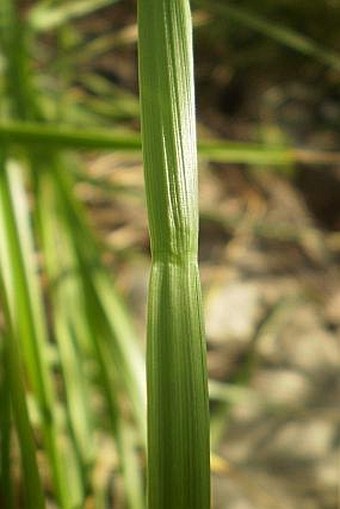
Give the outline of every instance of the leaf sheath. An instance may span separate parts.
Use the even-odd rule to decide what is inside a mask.
[[[188,0],[139,0],[139,61],[143,152],[152,259],[148,309],[147,353],[148,427],[148,509],[208,509],[210,505],[209,454],[209,423],[205,351],[200,286],[197,259],[198,227],[197,166],[194,98],[191,15]]]

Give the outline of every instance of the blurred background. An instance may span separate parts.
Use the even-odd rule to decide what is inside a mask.
[[[213,509],[334,509],[339,506],[340,398],[340,11],[340,0],[260,0],[198,0],[192,2],[199,151],[200,204],[200,261],[205,307],[211,404]],[[28,335],[18,326],[17,340],[34,345],[42,323],[46,334],[37,357],[45,360],[61,418],[56,419],[56,434],[71,458],[73,482],[77,487],[73,507],[142,507],[145,462],[143,448],[143,354],[145,347],[145,312],[150,261],[139,132],[136,2],[131,0],[18,1],[2,0],[0,10],[0,146],[11,204],[3,198],[2,217],[11,207],[16,215],[18,237],[15,249],[9,241],[15,223],[2,221],[1,269],[5,283],[19,270],[14,257],[34,261],[32,266],[20,269],[35,280],[36,291],[32,299],[41,303],[38,325]],[[44,491],[51,507],[58,507],[43,439],[44,416],[39,416],[39,381],[34,383],[34,364],[22,343],[24,381]],[[12,507],[24,507],[18,441],[14,437],[11,451]],[[19,304],[25,288],[17,284],[18,299],[13,298],[12,325],[30,310],[30,303]],[[1,319],[2,352],[8,327]],[[3,364],[1,385],[4,396],[6,370]],[[31,248],[21,239],[29,229]],[[24,219],[15,209],[27,210]],[[7,470],[2,466],[2,483]]]

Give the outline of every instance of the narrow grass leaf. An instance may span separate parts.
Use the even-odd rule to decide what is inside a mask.
[[[8,331],[5,337],[6,344],[5,348],[6,352],[5,356],[9,374],[8,377],[11,390],[10,394],[14,417],[14,420],[20,446],[20,450],[23,474],[23,482],[25,490],[25,506],[28,509],[43,509],[45,505],[43,492],[36,459],[36,451],[29,419],[26,401],[25,391],[22,378],[23,373],[18,345],[17,341],[10,325],[10,314],[8,308],[7,298],[1,274],[0,275],[0,302],[6,318],[6,327]],[[5,506],[10,507],[11,490],[10,485],[6,488],[6,499],[9,493],[9,501],[5,502]]]
[[[89,389],[83,367],[83,360],[80,347],[77,345],[75,321],[79,301],[81,297],[81,290],[79,286],[77,266],[74,261],[74,253],[72,249],[72,233],[63,222],[63,215],[62,206],[58,201],[50,174],[42,169],[36,179],[38,183],[35,190],[36,204],[36,211],[41,232],[42,245],[47,274],[49,281],[49,291],[51,311],[52,330],[58,346],[61,368],[64,379],[66,406],[82,470],[87,470],[93,460],[93,438],[91,426]]]
[[[141,141],[139,136],[130,132],[114,131],[102,128],[94,130],[86,129],[79,129],[65,125],[42,124],[31,122],[24,123],[19,122],[0,123],[0,141],[5,144],[14,146],[21,145],[32,148],[43,145],[47,147],[65,150],[71,149],[100,150],[113,150],[119,152],[132,154],[141,152]],[[198,152],[201,159],[224,163],[236,163],[262,166],[267,165],[279,166],[299,162],[310,165],[340,164],[340,152],[305,149],[296,149],[285,146],[269,146],[262,144],[243,142],[236,142],[212,139],[203,139],[198,142]]]
[[[83,329],[88,342],[87,346],[80,343],[77,337],[79,351],[86,350],[98,363],[100,380],[105,396],[114,438],[116,442],[126,495],[131,509],[140,509],[144,508],[142,485],[142,477],[136,444],[126,439],[125,427],[130,425],[122,415],[118,396],[123,392],[130,402],[134,419],[137,425],[139,440],[142,447],[145,433],[145,398],[143,361],[129,317],[115,291],[108,273],[102,265],[96,247],[96,243],[86,223],[84,211],[72,192],[72,177],[62,172],[63,168],[58,167],[58,158],[54,157],[48,171],[38,171],[35,177],[40,188],[39,196],[40,220],[42,224],[47,222],[43,217],[46,212],[45,198],[51,202],[57,200],[58,206],[56,212],[59,222],[59,228],[51,227],[48,232],[56,231],[55,248],[57,257],[54,264],[63,254],[58,252],[57,244],[60,240],[60,234],[64,239],[64,243],[58,247],[70,254],[69,266],[55,283],[63,285],[70,279],[78,279],[73,283],[77,285],[77,318],[73,309],[71,321],[75,331],[80,332],[79,327]],[[48,179],[50,192],[48,197],[42,185],[41,179]],[[64,265],[59,261],[59,271]],[[67,311],[64,307],[63,314],[67,316]]]
[[[110,331],[110,344],[115,361],[121,373],[122,379],[130,398],[136,420],[139,424],[141,430],[145,429],[144,409],[145,393],[144,365],[143,358],[131,320],[122,300],[117,293],[108,272],[101,261],[97,243],[87,223],[85,214],[81,204],[75,197],[72,191],[72,180],[71,175],[55,168],[53,172],[54,184],[60,195],[65,213],[66,227],[72,230],[74,238],[74,248],[77,254],[78,263],[83,279],[94,294],[104,319]]]
[[[21,170],[17,164],[12,163],[9,169],[0,172],[0,264],[4,279],[14,331],[20,341],[20,346],[33,392],[37,402],[44,436],[45,444],[51,467],[57,493],[63,508],[71,507],[73,502],[70,497],[63,456],[60,446],[60,431],[56,421],[55,413],[58,405],[54,395],[54,391],[46,364],[47,332],[36,267],[33,241],[31,234],[30,216],[24,188]]]
[[[14,497],[12,477],[11,464],[12,426],[10,399],[10,382],[8,361],[6,352],[7,348],[8,340],[3,330],[0,330],[0,413],[1,417],[0,422],[0,507],[7,509],[14,509]],[[1,305],[1,296],[0,303]]]

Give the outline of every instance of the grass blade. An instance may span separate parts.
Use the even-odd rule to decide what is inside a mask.
[[[128,397],[142,446],[145,434],[145,398],[143,361],[130,320],[124,307],[115,292],[108,273],[103,266],[96,248],[96,242],[87,226],[81,205],[75,198],[72,192],[72,178],[58,166],[58,158],[51,157],[49,168],[36,173],[35,179],[40,190],[37,195],[41,226],[47,222],[45,215],[58,216],[59,226],[49,227],[49,237],[54,231],[55,238],[52,249],[56,257],[53,275],[57,277],[55,270],[59,267],[59,285],[65,285],[68,279],[73,279],[77,294],[77,311],[72,305],[72,326],[78,333],[80,324],[84,329],[88,345],[82,345],[79,336],[76,338],[81,356],[85,349],[98,364],[100,380],[105,396],[113,434],[118,450],[121,470],[124,477],[126,494],[132,509],[143,509],[141,471],[138,461],[138,451],[125,436],[125,427],[130,425],[120,414],[119,394],[123,391],[124,395]],[[48,214],[49,207],[45,200],[57,203],[55,214]],[[69,256],[69,265],[64,267],[65,257]],[[49,194],[43,183],[44,179],[49,185]],[[45,249],[49,243],[47,239],[44,243]],[[61,235],[65,241],[60,245]],[[129,481],[132,476],[134,484]]]
[[[0,124],[0,141],[9,145],[22,145],[28,147],[36,147],[42,144],[47,147],[60,149],[113,150],[130,154],[141,152],[141,141],[138,135],[128,132],[123,133],[101,128],[95,130],[79,129],[65,125],[49,125],[30,122],[7,122]],[[253,143],[203,139],[198,142],[198,150],[201,158],[215,162],[249,164],[254,165],[273,165],[277,166],[300,162],[310,165],[340,164],[340,152],[304,149],[296,149],[284,146],[269,146]]]
[[[11,464],[10,459],[12,439],[12,425],[10,401],[10,385],[9,368],[7,360],[7,355],[6,348],[8,340],[4,332],[0,330],[0,413],[1,417],[0,422],[0,507],[7,509],[14,509],[14,497],[11,473]],[[1,295],[0,302],[1,304]]]
[[[37,178],[38,184],[35,190],[36,204],[36,211],[41,232],[42,244],[46,270],[49,281],[49,293],[50,299],[52,328],[58,348],[65,385],[65,397],[70,427],[73,433],[75,445],[82,470],[86,471],[90,466],[93,460],[93,439],[91,425],[88,388],[78,341],[76,323],[81,292],[79,285],[77,268],[74,262],[74,253],[70,244],[71,231],[66,227],[62,219],[63,214],[62,207],[58,202],[53,184],[49,174],[42,170]]]
[[[11,401],[13,409],[14,419],[19,441],[23,473],[23,478],[25,490],[25,506],[28,509],[43,509],[45,506],[43,493],[36,458],[36,451],[29,419],[26,401],[24,386],[22,380],[22,368],[17,340],[10,324],[10,315],[6,295],[1,273],[0,276],[0,303],[5,315],[8,332],[5,336],[5,356],[8,372],[8,380],[11,391]],[[4,507],[11,507],[11,491],[10,486],[6,486],[6,494],[7,502]],[[7,491],[9,491],[9,497],[7,497]]]
[[[41,509],[45,508],[43,493],[36,460],[36,452],[27,409],[25,391],[22,379],[22,364],[18,342],[12,322],[13,315],[10,311],[10,307],[3,277],[3,271],[6,266],[3,262],[3,256],[4,246],[0,246],[0,299],[1,309],[4,315],[6,331],[3,336],[2,353],[5,377],[3,381],[8,383],[6,401],[1,403],[6,405],[5,414],[0,417],[5,420],[2,424],[5,428],[1,438],[3,440],[1,457],[2,461],[1,476],[8,483],[3,494],[5,498],[3,507],[12,507],[13,501],[13,496],[9,473],[10,465],[10,423],[9,402],[13,409],[14,421],[19,440],[26,496],[25,505],[28,509]],[[5,167],[6,159],[2,158],[0,170],[0,210],[8,218],[12,217],[11,211],[3,209],[11,208],[6,198],[6,171]],[[2,244],[5,237],[0,238]]]
[[[202,312],[197,257],[198,229],[197,174],[192,48],[192,32],[190,8],[188,0],[140,0],[138,16],[139,34],[139,57],[143,150],[152,257],[148,312],[147,380],[148,398],[148,509],[206,509],[210,508],[209,429],[208,401]]]
[[[54,185],[58,191],[62,201],[62,206],[65,212],[65,227],[72,230],[74,238],[74,247],[83,281],[94,295],[99,307],[102,318],[110,332],[110,347],[119,370],[133,408],[135,417],[142,433],[145,427],[144,418],[145,383],[144,378],[144,364],[142,354],[138,345],[135,332],[128,314],[123,303],[116,292],[108,272],[102,263],[96,241],[87,224],[81,204],[76,200],[72,191],[72,178],[60,169],[53,172]]]
[[[57,403],[46,363],[47,333],[36,268],[34,248],[31,233],[30,217],[23,184],[21,170],[16,164],[12,164],[10,168],[0,172],[0,265],[4,278],[14,332],[20,340],[20,346],[30,382],[35,397],[37,401],[47,453],[49,458],[57,493],[63,508],[71,507],[73,500],[68,492],[69,488],[65,472],[63,454],[60,445],[60,432],[56,417]]]
[[[131,402],[139,402],[134,404],[135,415],[142,437],[144,433],[144,403],[143,384],[138,384],[140,357],[139,359],[136,342],[130,329],[124,322],[124,312],[115,301],[114,293],[107,274],[100,276],[101,270],[94,261],[97,257],[91,244],[91,237],[82,220],[83,216],[69,190],[70,178],[55,179],[55,172],[39,171],[36,175],[37,187],[36,191],[39,220],[43,234],[44,253],[48,262],[48,272],[53,283],[58,305],[55,311],[59,311],[55,321],[57,335],[59,339],[61,357],[66,368],[70,368],[66,374],[66,394],[69,394],[69,405],[72,425],[84,465],[89,462],[89,445],[87,425],[87,416],[86,401],[81,402],[82,396],[81,387],[84,383],[84,376],[74,370],[74,361],[81,364],[81,359],[89,355],[96,360],[100,368],[99,372],[100,382],[105,395],[112,430],[117,446],[122,473],[125,479],[125,490],[131,509],[143,509],[142,483],[135,445],[125,438],[125,428],[128,424],[120,414],[118,395],[121,391],[121,381],[125,380],[125,390]],[[66,318],[75,334],[74,340],[77,344],[78,357],[70,362],[70,345],[65,345],[65,330],[61,331],[63,338],[57,333]],[[72,300],[68,299],[67,290],[72,290]],[[86,336],[86,344],[82,344],[81,335]],[[123,345],[126,351],[122,352],[119,345]],[[80,413],[76,411],[76,407],[82,409]],[[131,483],[131,478],[135,479],[135,484]],[[79,407],[83,402],[83,408]]]

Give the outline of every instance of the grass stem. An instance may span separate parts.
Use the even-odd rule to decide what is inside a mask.
[[[139,63],[144,167],[152,257],[152,265],[149,291],[147,345],[148,441],[148,509],[208,509],[210,504],[209,441],[209,421],[206,364],[200,288],[197,260],[198,228],[197,170],[192,47],[192,29],[190,8],[188,0],[140,0],[138,16],[139,32]]]

